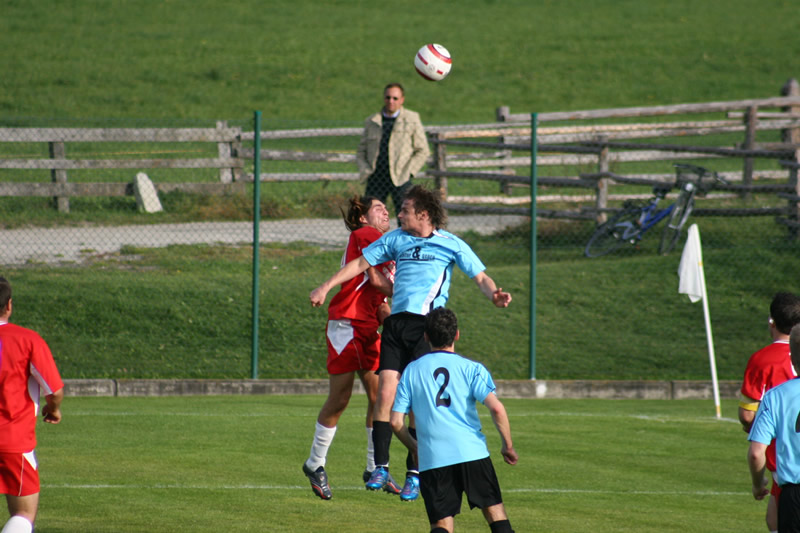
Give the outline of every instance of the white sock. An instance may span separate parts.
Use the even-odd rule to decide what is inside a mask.
[[[374,446],[372,436],[372,427],[366,427],[367,441],[367,449],[366,466],[366,470],[370,472],[374,471],[375,467],[374,456]]]
[[[32,523],[22,516],[15,515],[8,520],[0,533],[32,533],[33,529]]]
[[[306,462],[306,465],[309,469],[314,470],[321,466],[325,466],[327,453],[338,427],[328,428],[317,422],[316,425],[315,433],[310,452],[310,456]]]

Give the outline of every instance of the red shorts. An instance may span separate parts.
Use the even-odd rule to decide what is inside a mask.
[[[380,334],[377,330],[377,326],[373,325],[369,326],[347,319],[329,320],[327,328],[327,342],[328,350],[327,367],[328,373],[333,375],[364,370],[377,371],[380,357],[380,345],[381,341]]]
[[[26,453],[0,453],[0,493],[16,496],[26,496],[38,493],[40,490],[40,486],[37,462],[34,451]]]
[[[781,488],[775,480],[775,474],[771,472],[772,482],[772,488],[771,486],[770,494],[775,497],[776,502],[780,499]]]

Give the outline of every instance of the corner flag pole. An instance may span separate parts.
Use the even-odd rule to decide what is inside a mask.
[[[721,418],[720,398],[713,340],[708,302],[702,257],[702,251],[699,264],[700,280],[702,289],[702,300],[709,358],[711,373],[714,399],[717,419]],[[699,236],[698,238],[698,250],[699,248]]]
[[[717,418],[721,418],[719,390],[708,302],[699,230],[697,224],[692,224],[688,232],[688,237],[681,258],[678,270],[680,280],[679,285],[679,293],[688,295],[692,303],[702,299],[710,366],[711,370],[713,391]]]

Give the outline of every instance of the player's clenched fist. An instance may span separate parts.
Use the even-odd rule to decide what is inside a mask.
[[[313,307],[318,307],[324,304],[328,291],[321,286],[313,290],[310,294],[310,301]]]

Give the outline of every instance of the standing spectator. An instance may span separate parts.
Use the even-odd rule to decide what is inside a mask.
[[[381,111],[366,119],[363,133],[357,149],[356,158],[361,179],[366,179],[366,195],[375,197],[385,203],[387,195],[391,195],[396,215],[397,214],[407,191],[412,185],[412,179],[424,166],[430,154],[427,139],[418,113],[404,108],[404,89],[399,83],[391,83],[384,88],[384,105]]]
[[[759,501],[770,493],[767,485],[769,481],[766,475],[767,449],[771,442],[775,440],[777,455],[777,459],[775,476],[781,488],[777,508],[777,531],[784,533],[800,533],[800,440],[798,436],[798,421],[800,414],[800,380],[794,378],[776,386],[765,393],[758,408],[749,436],[748,464],[751,475],[753,497]],[[795,368],[800,368],[800,324],[793,327],[790,333],[790,348],[792,363]]]
[[[418,454],[422,493],[432,533],[452,533],[454,525],[454,516],[460,512],[464,492],[471,508],[480,507],[493,533],[513,533],[503,505],[500,488],[481,427],[475,402],[480,402],[487,407],[502,440],[501,453],[506,463],[514,466],[519,458],[512,443],[509,421],[504,407],[496,395],[493,379],[485,366],[456,354],[454,345],[459,337],[457,318],[451,310],[437,307],[426,316],[425,336],[434,350],[411,363],[406,368],[400,380],[391,416],[392,429],[401,441],[413,452]],[[417,439],[412,437],[405,424],[405,416],[410,410],[414,411],[417,427]]]
[[[770,305],[770,313],[768,325],[772,343],[752,354],[747,364],[741,389],[741,396],[738,412],[739,419],[745,432],[749,432],[761,399],[766,391],[796,376],[789,353],[789,335],[794,325],[800,323],[800,298],[788,292],[779,292],[774,297]],[[778,528],[778,502],[780,494],[780,485],[773,480],[766,512],[766,522],[768,530],[774,533]],[[774,441],[767,448],[767,469],[773,474],[776,470]]]
[[[332,499],[332,494],[325,469],[327,453],[336,432],[338,420],[349,404],[356,372],[366,391],[368,402],[366,417],[367,447],[367,463],[363,478],[367,481],[375,467],[372,443],[372,417],[378,385],[377,371],[380,352],[380,336],[378,329],[390,310],[385,297],[391,295],[391,281],[394,277],[394,262],[387,262],[375,267],[370,267],[365,273],[342,284],[342,288],[332,299],[328,309],[327,338],[328,353],[327,368],[329,375],[329,394],[319,413],[309,457],[303,465],[303,471],[311,482],[312,491],[323,500]],[[342,266],[360,256],[364,248],[382,236],[389,228],[389,214],[383,202],[373,197],[356,197],[351,198],[347,214],[343,214],[345,225],[351,232],[346,249],[342,257]],[[383,490],[397,495],[401,490],[392,479]]]
[[[365,249],[362,256],[346,265],[330,278],[310,293],[310,301],[313,306],[321,306],[331,288],[362,273],[369,267],[391,260],[396,261],[395,281],[393,290],[391,314],[384,323],[381,348],[378,392],[373,420],[373,435],[376,468],[366,486],[369,490],[378,490],[385,486],[389,477],[389,451],[392,434],[390,422],[391,410],[400,376],[407,364],[431,350],[424,336],[425,315],[435,308],[444,306],[449,298],[449,289],[455,264],[473,280],[486,298],[499,308],[507,307],[512,299],[511,295],[496,286],[494,281],[485,273],[485,267],[467,243],[455,235],[444,230],[446,217],[437,192],[415,185],[409,191],[403,203],[399,217],[402,227],[388,233]],[[400,499],[407,501],[416,499],[419,493],[418,471],[409,458],[407,462],[408,472]]]
[[[35,429],[40,397],[44,396],[46,403],[41,410],[45,423],[58,424],[62,417],[60,407],[63,397],[63,384],[49,348],[43,339],[34,331],[8,323],[12,312],[12,294],[10,282],[0,276],[0,486],[6,497],[10,518],[2,529],[2,533],[32,533],[38,507],[40,486],[37,461],[35,453],[36,441]]]

